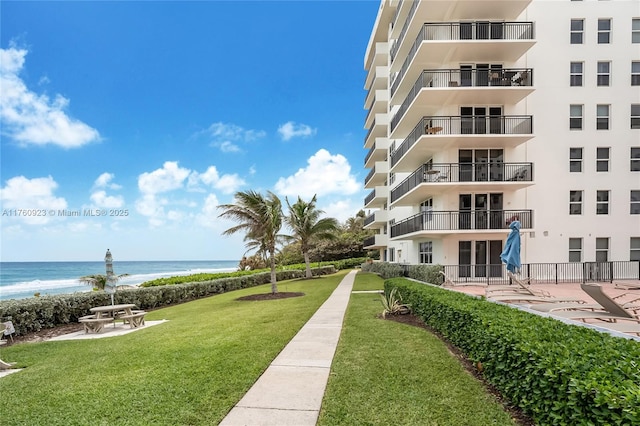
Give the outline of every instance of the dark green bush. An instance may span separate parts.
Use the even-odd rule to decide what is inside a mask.
[[[405,268],[401,265],[395,263],[383,262],[366,262],[361,265],[362,270],[365,272],[370,272],[379,274],[382,278],[387,279],[396,277],[400,277],[404,276]]]
[[[0,301],[0,319],[12,321],[16,330],[16,336],[77,321],[79,317],[89,314],[91,307],[111,304],[110,296],[105,291],[94,291],[60,295],[36,297],[24,299]],[[131,303],[142,309],[153,309],[239,289],[270,283],[270,272],[256,273],[252,274],[205,281],[160,286],[142,287],[118,290],[113,297],[116,304]],[[300,270],[277,271],[277,280],[282,281],[297,278],[302,278],[305,274]],[[314,275],[324,275],[336,272],[332,265],[313,269]]]
[[[385,281],[385,289],[398,288],[404,302],[411,305],[412,311],[466,354],[469,359],[481,366],[484,377],[506,397],[532,417],[539,424],[608,425],[640,425],[640,342],[616,337],[591,329],[571,325],[477,298],[400,278]]]

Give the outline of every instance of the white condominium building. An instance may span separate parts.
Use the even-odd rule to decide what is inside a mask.
[[[521,221],[522,264],[603,262],[640,261],[640,1],[636,0],[419,0],[382,0],[364,59],[366,71],[365,168],[369,170],[364,187],[371,190],[365,199],[366,228],[375,230],[377,235],[365,241],[365,248],[380,250],[381,260],[409,264],[454,265],[456,278],[499,278],[505,273],[500,258],[512,219]]]

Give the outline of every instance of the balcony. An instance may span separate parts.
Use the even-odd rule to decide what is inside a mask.
[[[372,126],[375,115],[379,113],[386,113],[388,109],[389,98],[387,90],[376,90],[373,97],[371,99],[367,98],[365,108],[369,110],[365,119],[365,127],[368,128]]]
[[[532,210],[477,210],[475,211],[424,211],[395,224],[391,228],[391,238],[403,237],[402,239],[422,238],[426,236],[443,235],[455,233],[462,233],[495,232],[508,233],[511,218],[518,217],[521,223],[521,229],[532,229]]]
[[[428,89],[429,102],[433,104],[447,104],[454,98],[456,104],[474,103],[480,95],[485,103],[515,104],[533,91],[533,68],[497,68],[493,69],[485,68],[461,68],[457,69],[432,69],[422,70],[414,81],[410,75],[407,79],[397,79],[391,88],[392,102],[401,97],[406,96],[401,108],[406,110],[405,104],[411,104],[421,89]],[[409,87],[409,80],[414,82],[413,87]]]
[[[385,248],[388,244],[388,236],[385,234],[377,234],[367,238],[363,242],[363,249],[374,249]]]
[[[452,145],[456,145],[460,148],[480,148],[513,147],[525,142],[533,137],[532,116],[432,116],[422,117],[404,140],[391,155],[390,172],[411,172],[424,163],[426,159],[435,153],[443,150]]]
[[[377,138],[374,143],[372,148],[366,153],[364,164],[365,168],[372,168],[377,161],[386,161],[388,156],[389,142],[388,138]]]
[[[364,204],[364,208],[382,208],[388,200],[389,190],[387,186],[377,186],[365,197]]]
[[[441,109],[443,105],[482,104],[512,105],[517,103],[533,92],[533,69],[521,69],[482,70],[472,69],[425,70],[420,75],[391,121],[391,130],[393,134],[403,121],[405,128],[420,115]]]
[[[392,73],[400,71],[400,79],[407,71],[415,57],[421,62],[440,64],[445,60],[449,62],[514,62],[524,55],[535,43],[534,38],[534,22],[479,21],[475,22],[432,22],[437,19],[420,18],[419,13],[417,18],[412,20],[403,35],[391,48],[390,52],[392,60],[391,67]],[[412,45],[404,39],[410,40],[411,33],[415,34]],[[423,2],[432,4],[438,2]]]
[[[364,229],[375,229],[383,227],[387,222],[388,214],[387,210],[378,210],[373,213],[365,218],[364,223]]]
[[[379,161],[375,162],[374,166],[365,178],[365,188],[372,188],[376,186],[383,185],[387,181],[388,171],[389,169],[387,161]]]
[[[490,163],[444,163],[424,164],[416,170],[407,178],[391,190],[390,201],[394,207],[403,205],[408,206],[416,205],[429,196],[451,191],[503,191],[520,189],[531,185],[533,181],[533,163],[506,163],[502,162]]]
[[[388,117],[386,113],[382,114],[375,114],[375,118],[365,137],[365,141],[364,148],[371,148],[376,138],[383,137],[387,136],[388,121]]]

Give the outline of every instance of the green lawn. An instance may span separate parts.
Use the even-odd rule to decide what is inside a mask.
[[[306,296],[273,301],[239,302],[234,299],[248,294],[269,292],[269,285],[237,291],[154,311],[146,315],[148,320],[168,319],[168,322],[123,336],[103,339],[19,344],[0,350],[0,359],[18,362],[25,370],[0,379],[2,425],[216,425],[247,391],[275,357],[327,298],[348,271],[342,271],[337,274],[308,281],[290,281],[279,283],[279,291],[301,291]],[[476,380],[465,372],[440,341],[424,330],[374,318],[382,310],[378,294],[352,294],[351,299],[319,421],[321,425],[413,424],[418,425],[463,425],[511,424],[509,417]],[[360,273],[356,279],[354,290],[382,289],[382,281],[377,275]]]
[[[2,349],[1,358],[7,361],[17,361],[25,370],[0,379],[2,424],[39,425],[216,425],[247,391],[275,357],[328,297],[348,271],[343,271],[332,276],[306,281],[290,281],[279,283],[279,291],[303,291],[306,296],[273,301],[241,302],[233,299],[249,294],[269,291],[269,285],[227,293],[151,312],[147,315],[146,320],[168,319],[168,322],[123,336],[103,339],[22,344]]]
[[[486,391],[481,383],[467,372],[451,354],[442,342],[424,329],[375,318],[382,310],[379,294],[352,294],[341,337],[334,361],[320,416],[319,425],[379,425],[390,424],[413,425],[511,425],[515,424],[497,401]],[[383,281],[377,275],[358,273],[353,290],[383,289]]]

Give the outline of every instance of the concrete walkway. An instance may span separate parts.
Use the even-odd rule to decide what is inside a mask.
[[[345,277],[331,295],[291,341],[275,359],[247,393],[221,422],[220,426],[260,425],[287,426],[314,426],[317,421],[333,358],[340,335],[344,316],[357,271],[351,271]]]

